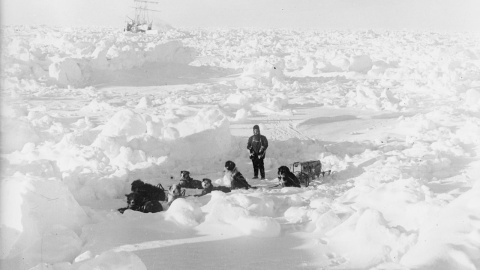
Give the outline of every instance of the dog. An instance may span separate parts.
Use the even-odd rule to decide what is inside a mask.
[[[160,202],[155,200],[149,200],[141,194],[137,192],[131,192],[130,194],[126,194],[128,207],[118,209],[119,212],[123,214],[125,210],[130,209],[130,210],[139,211],[145,213],[154,213],[158,212],[163,211],[163,208]]]
[[[210,193],[215,190],[225,192],[223,193],[227,193],[231,192],[231,189],[227,187],[223,186],[214,187],[212,184],[211,179],[205,178],[202,181],[202,183],[203,189],[201,194],[195,195],[197,197],[203,196]]]
[[[148,213],[153,213],[163,211],[163,207],[159,201],[165,201],[166,197],[164,188],[160,184],[156,186],[146,183],[139,179],[137,179],[131,183],[131,193],[125,195],[127,198],[127,207],[121,208],[117,210],[122,213],[128,209],[141,212]]]
[[[179,184],[181,188],[198,189],[202,189],[202,181],[196,180],[190,177],[190,172],[188,171],[182,171],[180,172],[181,178]]]
[[[167,197],[168,197],[167,204],[170,206],[175,199],[180,198],[185,196],[185,190],[182,190],[180,185],[176,184],[173,184],[169,189]]]
[[[278,169],[278,178],[280,182],[281,185],[285,187],[301,187],[300,184],[300,182],[296,176],[290,170],[287,166],[280,166]]]
[[[212,192],[210,191],[213,191],[214,186],[212,184],[211,180],[207,178],[203,178],[205,179],[202,179],[202,186],[204,190],[205,191],[201,193],[205,193],[204,192],[206,193],[203,195],[210,193]]]
[[[163,207],[159,201],[147,201],[142,208],[142,212],[145,213],[154,213],[158,212],[163,211]]]
[[[137,193],[142,194],[140,195],[148,199],[148,201],[164,201],[166,200],[166,196],[164,188],[160,184],[156,186],[152,185],[153,184],[146,183],[139,179],[136,180],[131,183],[131,191]]]

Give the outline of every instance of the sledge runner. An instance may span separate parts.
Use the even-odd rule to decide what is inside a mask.
[[[268,147],[268,141],[265,136],[260,134],[260,129],[258,125],[253,126],[253,131],[254,135],[251,136],[248,141],[247,148],[250,153],[250,158],[253,164],[254,174],[253,179],[258,179],[258,173],[260,170],[261,179],[264,180],[265,178],[264,159],[266,154],[266,150]]]
[[[232,190],[237,189],[247,189],[252,188],[248,183],[241,173],[238,170],[235,163],[232,161],[228,161],[225,163],[225,167],[226,173],[230,173],[231,187]]]

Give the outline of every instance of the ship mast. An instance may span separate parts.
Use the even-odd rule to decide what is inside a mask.
[[[144,32],[152,29],[153,17],[152,19],[149,12],[159,12],[159,10],[151,9],[149,5],[159,5],[159,0],[134,0],[134,7],[135,12],[134,16],[127,24],[126,31],[136,32],[141,31],[139,32]]]
[[[134,0],[135,6],[135,20],[136,20],[138,24],[151,24],[153,20],[150,18],[150,14],[149,11],[158,12],[160,11],[152,9],[151,10],[150,5],[158,5],[159,3],[158,1],[148,0]]]

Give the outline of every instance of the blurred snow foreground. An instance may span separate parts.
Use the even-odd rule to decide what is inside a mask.
[[[1,269],[217,269],[238,268],[287,269],[301,268],[346,269],[480,269],[480,258],[480,49],[478,37],[456,34],[357,31],[347,32],[303,32],[283,30],[171,30],[158,35],[137,35],[106,29],[59,29],[43,27],[8,27],[2,31],[2,77],[1,136],[2,140],[1,223]],[[128,210],[122,215],[115,209],[126,206],[124,197],[134,179],[167,187],[177,182],[180,170],[188,170],[195,179],[210,178],[217,184],[228,184],[222,173],[225,160],[233,160],[256,190],[237,190],[227,194],[217,191],[205,196],[176,199],[165,212],[147,214]],[[269,188],[277,183],[276,174],[279,166],[307,160],[321,160],[324,168],[334,170],[335,174],[315,181],[307,188]],[[267,181],[253,181],[251,165],[245,147],[254,122],[271,143],[265,161]]]

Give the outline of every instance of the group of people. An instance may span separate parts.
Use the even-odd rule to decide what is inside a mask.
[[[122,213],[127,209],[145,212],[158,212],[164,210],[159,201],[167,201],[168,206],[176,199],[185,196],[185,189],[202,189],[201,193],[193,196],[203,196],[210,193],[215,190],[221,191],[227,193],[237,189],[249,189],[253,188],[238,169],[236,165],[233,161],[229,160],[225,164],[225,174],[229,176],[230,180],[230,187],[222,186],[213,186],[211,179],[203,178],[202,181],[191,178],[189,171],[180,171],[181,178],[177,184],[172,185],[167,192],[161,185],[153,186],[138,179],[132,182],[131,193],[126,195],[128,207],[118,209]],[[253,126],[253,134],[248,140],[247,147],[252,161],[254,174],[252,179],[258,179],[259,173],[262,180],[265,179],[265,174],[264,161],[268,145],[268,141],[265,136],[260,134],[260,129],[258,125]],[[279,185],[286,187],[300,187],[300,182],[295,175],[285,166],[281,166],[278,170]]]

